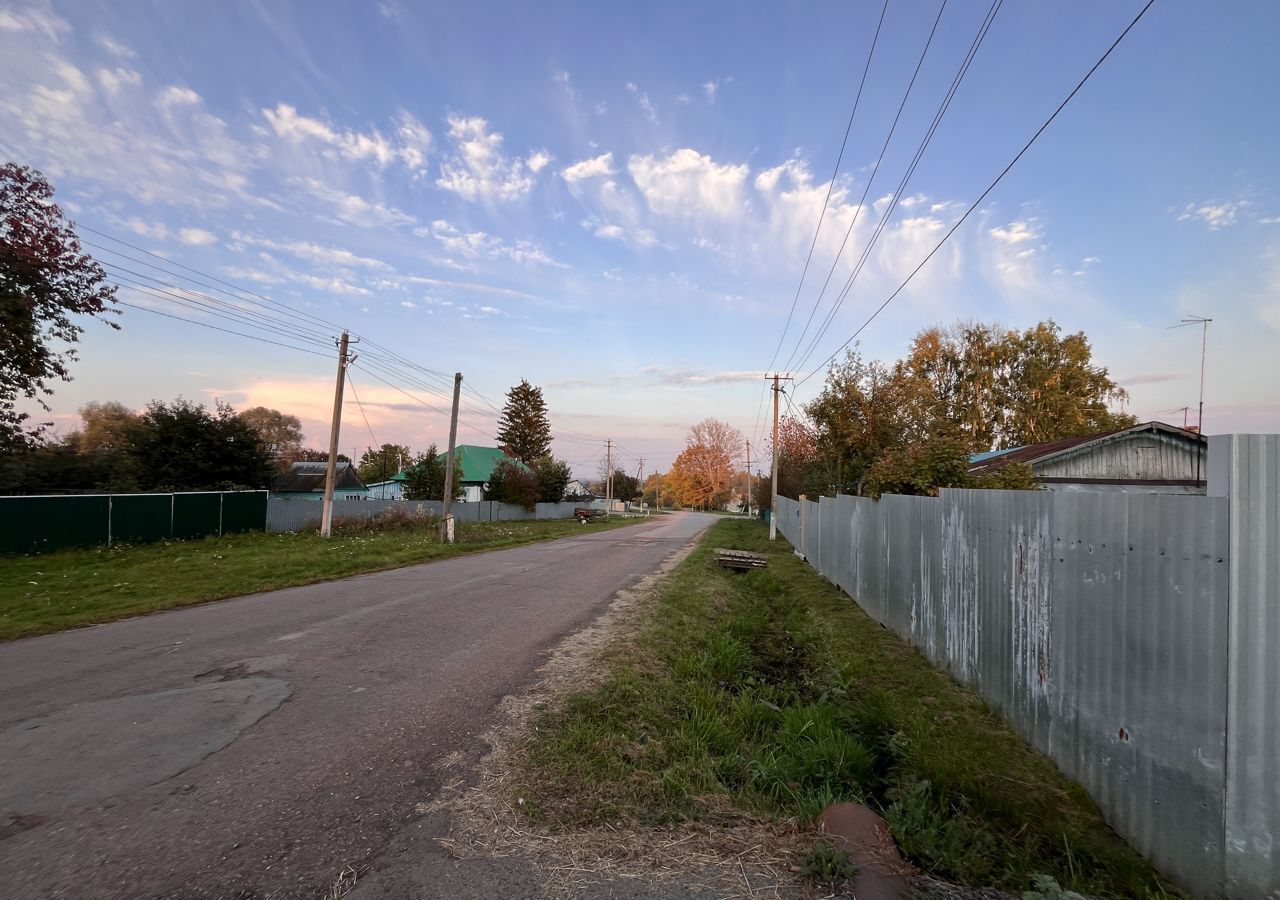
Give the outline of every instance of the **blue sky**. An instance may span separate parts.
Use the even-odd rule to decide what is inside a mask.
[[[544,387],[559,437],[555,451],[593,475],[599,438],[620,441],[626,464],[666,469],[694,421],[716,415],[759,439],[761,383],[793,301],[881,4],[510,4],[82,2],[0,4],[0,154],[44,170],[77,222],[299,310],[297,344],[339,323],[433,371],[463,371],[468,385],[493,401],[521,377]],[[1046,317],[1087,333],[1139,417],[1182,421],[1176,408],[1196,403],[1199,343],[1194,329],[1165,330],[1185,314],[1212,316],[1205,419],[1208,431],[1280,431],[1280,202],[1275,165],[1280,105],[1280,5],[1160,0],[1067,110],[860,341],[867,356],[895,359],[918,328],[966,317],[1024,327]],[[1139,2],[1035,3],[1006,2],[844,305],[797,374],[810,372],[854,331],[988,184],[1140,8]],[[840,285],[867,243],[987,10],[987,4],[951,0],[873,182],[867,184],[939,6],[891,0],[814,256],[779,363],[785,364],[851,220],[854,228],[832,284]],[[52,401],[61,425],[87,400],[222,397],[238,406],[264,404],[300,415],[312,446],[324,443],[333,376],[331,361],[128,309],[120,333],[90,326],[71,382]],[[342,447],[396,439],[420,447],[447,437],[444,417],[358,368],[351,373],[369,424],[348,397]],[[470,398],[460,439],[485,444],[493,432],[483,402]],[[224,325],[163,298],[122,290],[123,301]],[[429,383],[401,380],[382,369],[388,381],[435,406]],[[801,402],[820,389],[820,373],[796,389]],[[103,260],[144,272],[110,253]]]

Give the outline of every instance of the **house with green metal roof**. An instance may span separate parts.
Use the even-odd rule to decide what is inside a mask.
[[[477,502],[485,499],[484,492],[491,479],[493,471],[502,460],[509,460],[524,468],[524,464],[505,454],[500,448],[471,445],[456,445],[459,468],[455,478],[464,491],[463,500],[467,502]]]

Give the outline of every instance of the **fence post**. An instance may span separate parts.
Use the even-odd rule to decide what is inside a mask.
[[[803,557],[805,545],[805,534],[807,521],[807,495],[802,493],[798,495],[798,507],[800,524],[799,527],[799,540],[794,550]],[[774,510],[773,514],[776,517],[778,511]]]
[[[1209,437],[1208,495],[1228,497],[1228,565],[1226,759],[1226,788],[1224,794],[1226,893],[1230,898],[1267,895],[1280,881],[1280,859],[1274,851],[1274,835],[1280,832],[1280,795],[1275,791],[1280,769],[1275,749],[1280,743],[1280,714],[1274,703],[1274,686],[1280,682],[1280,612],[1277,608],[1280,586],[1280,490],[1280,435],[1226,435]]]

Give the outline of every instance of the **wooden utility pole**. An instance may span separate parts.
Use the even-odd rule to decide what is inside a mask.
[[[772,376],[765,376],[772,379],[773,401],[773,435],[772,458],[772,475],[770,521],[769,537],[770,541],[776,540],[777,524],[778,473],[779,461],[779,408],[781,388],[780,380],[791,380],[791,376],[781,376],[776,373]]]
[[[749,518],[751,514],[751,500],[752,490],[750,464],[750,443],[748,439],[746,442],[746,466],[745,470],[746,484],[746,513]]]
[[[324,538],[331,537],[334,490],[336,478],[336,468],[344,390],[348,360],[349,334],[344,330],[338,342],[339,354],[329,449],[322,509],[321,533]]]
[[[454,524],[451,512],[452,497],[455,471],[456,440],[462,378],[462,373],[458,372],[455,377],[445,475],[442,496],[442,510],[441,539],[443,543],[452,543],[454,539]]]
[[[612,456],[611,451],[612,443],[611,439],[607,439],[606,484],[605,482],[606,496],[606,515],[612,514],[612,499],[613,477]]]

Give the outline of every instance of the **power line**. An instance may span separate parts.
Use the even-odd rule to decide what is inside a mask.
[[[897,208],[918,166],[951,104],[960,86],[988,33],[1004,0],[994,0],[969,49],[905,172],[891,195],[891,199],[867,243],[819,328],[795,365],[797,369],[803,368],[830,326],[869,259],[870,255]]]
[[[215,301],[211,303],[197,298],[157,288],[111,272],[112,280],[121,286],[153,298],[177,303],[187,308],[193,308],[219,318],[264,330],[282,337],[316,345],[327,346],[328,341],[281,327],[280,323],[267,319],[254,318],[250,311]]]
[[[271,303],[334,329],[342,330],[342,326],[293,308],[283,303],[194,268],[167,259],[132,243],[80,223],[75,224],[76,229],[88,231],[176,267],[211,280],[245,294],[256,297],[266,302]]]
[[[366,414],[364,407],[359,398],[354,381],[350,374],[350,364],[345,371],[348,384],[352,390],[352,394],[368,430],[373,443],[372,446],[380,449],[382,445],[377,440]]]
[[[818,309],[839,263],[840,258],[864,207],[868,196],[896,130],[933,41],[939,24],[947,5],[947,0],[943,0],[936,16],[883,144],[848,227],[821,289],[811,309],[803,329],[783,368],[790,368]]]
[[[845,342],[821,364],[797,382],[797,388],[828,364],[872,322],[901,292],[1003,179],[1102,65],[1153,5],[1156,0],[1149,0],[1139,12],[1088,71],[1067,96],[1024,145],[1007,165],[906,278],[872,313]]]
[[[837,158],[821,209],[820,213],[788,316],[773,356],[767,368],[772,368],[783,343],[792,320],[810,263],[812,259],[831,196],[855,118],[890,0],[885,0],[871,43]]]
[[[239,332],[195,320],[118,300],[115,300],[118,305],[180,321],[221,332],[238,336],[285,348],[328,358],[329,354],[290,345],[260,337]]]
[[[767,369],[772,368],[782,347],[789,329],[816,245],[847,144],[853,122],[857,111],[888,6],[890,0],[885,0],[869,50],[838,155],[821,209],[820,213],[793,300],[783,329]],[[762,388],[761,397],[758,405],[755,424],[753,428],[753,436],[758,437],[761,412],[768,388]]]

